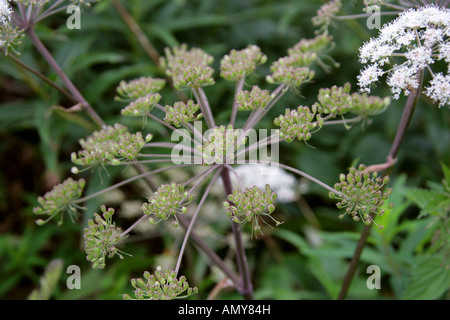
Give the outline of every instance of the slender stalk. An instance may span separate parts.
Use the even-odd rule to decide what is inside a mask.
[[[39,22],[50,16],[62,11],[64,11],[72,4],[69,4],[55,9],[53,10],[49,10],[50,8],[48,9],[40,15],[36,17],[36,18],[32,20],[34,24]]]
[[[184,185],[188,185],[189,183],[198,179],[189,190],[189,193],[192,193],[199,184],[208,176],[211,171],[215,170],[219,165],[218,166],[217,164],[212,166],[203,172],[197,175],[191,179],[184,183]]]
[[[9,54],[6,56],[19,65],[24,69],[35,75],[45,82],[47,83],[59,91],[74,102],[78,102],[68,91],[61,87],[51,80],[33,68],[29,66],[19,59],[13,55]]]
[[[215,127],[215,123],[209,104],[207,99],[202,88],[192,88],[192,91],[195,97],[207,124],[209,128],[213,128]]]
[[[195,244],[204,252],[219,269],[223,271],[226,276],[235,284],[236,288],[239,288],[240,280],[238,276],[223,262],[221,258],[217,256],[217,255],[204,241],[193,232],[192,231],[190,237]],[[182,215],[177,214],[178,220],[182,226],[186,229],[189,227],[189,223],[186,218]]]
[[[50,65],[60,78],[74,98],[81,103],[91,117],[96,123],[100,127],[105,124],[101,117],[95,112],[91,105],[87,102],[79,91],[59,65],[52,55],[47,49],[36,34],[32,28],[27,30],[27,32],[29,37],[37,49],[42,55],[45,59]]]
[[[151,171],[145,171],[145,172],[127,179],[113,185],[109,187],[92,194],[78,199],[72,202],[75,203],[81,203],[110,191],[118,188],[132,182],[145,177],[149,175],[157,173],[176,168],[191,166],[194,166],[194,164],[186,164],[182,165],[176,165],[168,167],[156,169]],[[152,184],[151,188],[155,191],[156,189]]]
[[[144,214],[126,230],[120,235],[120,238],[122,238],[126,236],[129,233],[140,223],[146,219],[144,218],[148,218],[148,216]]]
[[[329,186],[323,182],[304,172],[295,168],[279,163],[271,161],[266,161],[258,160],[254,162],[252,161],[248,162],[251,163],[256,163],[269,164],[279,166],[287,170],[297,174],[315,183],[331,192],[332,192],[341,197],[344,196],[342,193]]]
[[[281,97],[285,94],[287,90],[285,85],[281,84],[276,88],[272,94],[272,99],[267,106],[263,109],[259,109],[252,113],[247,120],[243,128],[244,132],[245,131],[252,128],[265,116]]]
[[[213,185],[222,169],[216,172],[210,182],[197,206],[197,207],[189,224],[179,253],[175,269],[175,274],[178,274],[185,248],[190,235],[196,220],[199,212],[203,205]]]
[[[243,245],[242,240],[241,230],[239,224],[233,221],[232,220],[231,225],[236,248],[236,254],[238,270],[241,277],[240,292],[246,300],[253,300],[253,287],[251,282],[251,278],[246,256],[245,249]],[[221,172],[222,180],[224,184],[225,193],[228,195],[232,193],[232,185],[228,169],[224,168]]]
[[[234,100],[232,110],[232,112],[230,120],[230,124],[234,126],[237,114],[237,98],[236,100],[237,95],[242,89],[244,85],[245,81],[245,76],[238,81],[236,82]]]
[[[348,15],[337,16],[333,17],[337,19],[337,20],[356,19],[361,19],[369,17],[374,14],[371,12],[367,13]],[[379,12],[380,15],[397,15],[401,12],[399,11],[382,11],[384,12]],[[403,8],[402,11],[404,10]]]
[[[338,120],[324,121],[323,125],[338,125],[343,124],[345,125],[349,123],[352,123],[361,121],[365,117],[359,116],[349,119],[341,120]]]
[[[410,124],[422,90],[423,78],[424,71],[422,69],[418,75],[419,81],[419,88],[412,90],[408,97],[396,135],[393,143],[387,158],[388,164],[393,163],[387,167],[383,173],[383,176],[389,175],[392,169],[396,158]],[[346,296],[359,262],[362,253],[368,238],[369,237],[372,224],[364,226],[359,240],[356,246],[355,251],[346,274],[345,275],[342,286],[337,299],[342,301]],[[372,220],[373,216],[371,216]]]

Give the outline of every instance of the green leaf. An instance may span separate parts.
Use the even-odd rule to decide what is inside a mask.
[[[416,262],[412,271],[409,283],[402,298],[406,300],[431,300],[440,298],[450,287],[450,267],[448,257],[446,262],[445,255],[431,256],[425,256],[419,259]]]
[[[403,191],[406,197],[420,208],[421,210],[419,217],[420,218],[429,214],[435,215],[439,215],[442,211],[448,210],[448,203],[449,195],[445,193],[441,192],[422,189],[412,188],[408,188]]]

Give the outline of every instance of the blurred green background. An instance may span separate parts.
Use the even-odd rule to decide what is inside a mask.
[[[91,201],[79,224],[66,223],[59,228],[53,223],[37,228],[32,211],[38,197],[71,174],[70,153],[79,150],[78,140],[90,134],[93,127],[84,115],[66,113],[54,106],[70,107],[72,103],[50,86],[21,68],[7,57],[0,57],[0,299],[26,299],[32,290],[38,287],[46,266],[55,259],[63,259],[63,270],[52,295],[52,299],[121,299],[120,293],[131,292],[129,280],[161,264],[173,265],[182,234],[160,227],[130,238],[123,248],[132,258],[108,260],[106,270],[92,271],[83,251],[82,227],[103,202],[124,212],[123,199],[131,206],[149,192],[142,185],[131,185],[110,197]],[[433,238],[439,235],[448,241],[448,206],[434,211],[425,208],[431,196],[424,192],[412,193],[421,189],[443,191],[441,182],[445,177],[441,164],[450,165],[450,114],[447,107],[440,109],[423,98],[419,104],[392,175],[391,184],[395,189],[392,200],[397,205],[383,217],[384,231],[373,230],[349,293],[348,299],[444,299],[450,283],[450,274],[441,263],[449,252],[433,249]],[[315,37],[311,19],[323,2],[310,0],[217,0],[127,0],[122,2],[162,56],[165,48],[185,43],[190,47],[199,47],[215,57],[216,85],[205,88],[218,124],[226,124],[231,112],[234,84],[218,78],[219,60],[232,49],[241,49],[250,44],[257,44],[268,57],[268,63],[247,81],[249,86],[255,84],[271,89],[264,81],[271,62],[287,54],[287,50],[301,39]],[[278,205],[276,214],[286,223],[273,230],[269,229],[261,239],[246,240],[256,299],[335,299],[363,225],[348,220],[338,221],[338,211],[323,189],[299,179],[300,200]],[[37,25],[36,32],[84,96],[108,124],[120,122],[136,130],[142,130],[140,122],[120,117],[121,103],[113,100],[118,82],[142,76],[163,76],[138,42],[110,1],[104,0],[87,10],[82,10],[81,30],[68,30],[65,22],[68,15],[61,13]],[[349,131],[342,127],[328,127],[314,135],[310,142],[313,148],[300,143],[280,145],[280,161],[306,172],[332,186],[352,163],[376,164],[384,161],[394,137],[405,98],[393,102],[387,111],[362,127],[356,124]],[[357,58],[359,46],[378,32],[367,29],[363,20],[340,21],[329,29],[336,45],[328,54],[341,65],[327,73],[319,67],[313,82],[302,87],[299,93],[289,92],[261,123],[261,128],[273,128],[273,119],[286,109],[314,103],[319,89],[351,82],[353,92],[357,90],[356,77],[361,67]],[[190,245],[181,269],[192,285],[198,286],[200,293],[192,299],[206,299],[221,275],[214,268],[210,268],[204,255]],[[216,218],[207,216],[197,232],[225,258],[230,256],[228,229],[220,207],[223,198],[211,199],[209,210],[217,214]],[[20,47],[21,59],[60,85],[61,81],[27,40]],[[122,171],[88,175],[87,194],[119,180]],[[373,264],[380,265],[382,278],[381,290],[368,290],[366,267]],[[68,290],[66,267],[77,264],[81,269],[81,290]],[[150,121],[144,131],[155,135],[154,141],[167,139],[169,132],[159,124]],[[361,13],[362,1],[344,1],[344,12]],[[240,299],[234,290],[225,290],[216,297],[220,299]],[[169,89],[163,92],[162,104],[171,104],[177,99]],[[381,84],[373,94],[386,97],[390,92]],[[133,221],[120,214],[118,224],[129,225]],[[160,175],[157,182],[170,181],[171,175]],[[246,119],[241,114],[237,124]]]

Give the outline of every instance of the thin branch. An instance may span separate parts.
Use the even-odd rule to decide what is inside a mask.
[[[408,97],[396,135],[390,151],[388,155],[388,163],[394,164],[393,159],[396,159],[398,153],[410,124],[422,90],[424,72],[421,70],[418,77],[419,83],[419,87],[411,92]],[[346,296],[359,262],[362,253],[370,233],[370,231],[372,224],[364,226],[363,230],[356,246],[355,251],[346,274],[344,278],[342,286],[337,299],[342,301]],[[389,175],[393,167],[391,165],[384,171],[383,176]],[[374,217],[371,215],[372,221]]]
[[[203,205],[213,185],[222,169],[217,171],[211,180],[202,197],[195,211],[187,229],[181,248],[178,256],[177,263],[175,269],[175,274],[178,274],[185,248],[190,235],[196,220],[199,212]]]
[[[69,92],[42,74],[40,72],[29,66],[19,59],[13,55],[9,54],[6,56],[8,57],[13,61],[19,65],[26,70],[40,78],[42,80],[50,85],[59,91],[74,102],[78,102]]]
[[[101,117],[96,113],[90,104],[86,101],[82,95],[59,65],[52,55],[47,49],[36,34],[32,28],[27,31],[29,37],[37,49],[42,55],[61,79],[66,86],[69,91],[76,100],[81,103],[91,117],[96,123],[100,127],[105,125],[105,123]]]
[[[244,246],[242,242],[242,236],[240,227],[238,223],[231,221],[232,231],[235,244],[236,248],[236,255],[238,270],[242,280],[240,287],[240,292],[246,300],[253,300],[253,288],[251,278]],[[224,167],[224,169],[221,173],[225,191],[226,195],[233,194],[232,185],[228,169]]]

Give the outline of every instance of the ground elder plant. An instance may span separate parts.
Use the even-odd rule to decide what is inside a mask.
[[[246,299],[253,299],[254,286],[243,239],[246,233],[251,234],[251,241],[258,241],[274,229],[283,228],[283,220],[277,216],[277,201],[287,195],[279,195],[270,184],[247,186],[240,179],[241,166],[260,166],[283,169],[282,180],[287,171],[322,187],[336,203],[336,225],[347,216],[368,226],[376,223],[376,218],[393,206],[387,206],[392,189],[388,187],[390,171],[395,162],[414,110],[422,93],[442,107],[448,104],[449,86],[448,67],[438,70],[432,68],[440,62],[449,63],[449,14],[446,8],[431,4],[419,7],[416,1],[406,2],[410,7],[394,6],[398,11],[392,21],[381,28],[378,36],[361,45],[359,60],[365,65],[357,78],[314,92],[303,90],[321,72],[330,72],[339,65],[329,56],[329,49],[335,45],[330,31],[333,20],[339,20],[341,1],[332,1],[318,9],[318,15],[312,21],[318,28],[315,37],[301,38],[286,50],[286,55],[271,61],[264,76],[265,85],[251,83],[253,74],[269,60],[260,47],[250,44],[244,48],[232,48],[219,62],[220,71],[213,68],[214,57],[210,53],[186,43],[164,50],[164,55],[156,62],[164,75],[143,74],[135,79],[123,79],[117,83],[115,100],[123,104],[121,115],[124,122],[130,118],[142,118],[140,130],[136,132],[122,123],[106,123],[75,86],[34,31],[34,25],[74,4],[89,5],[97,1],[4,1],[0,2],[1,41],[0,48],[28,71],[40,73],[20,60],[18,53],[20,41],[25,35],[58,76],[66,89],[60,87],[42,74],[42,79],[76,102],[97,128],[88,136],[79,138],[80,150],[71,154],[72,174],[84,177],[77,180],[69,178],[38,199],[34,214],[47,216],[46,220],[36,219],[37,224],[42,225],[60,214],[60,224],[66,211],[76,224],[79,212],[91,218],[84,230],[84,247],[87,259],[94,269],[106,268],[107,260],[115,257],[132,259],[133,251],[125,255],[126,243],[122,241],[141,223],[170,224],[185,231],[174,266],[164,270],[159,266],[154,273],[143,270],[143,278],[131,278],[134,296],[123,294],[123,299],[174,299],[195,296],[198,287],[191,287],[181,272],[187,244],[190,240],[208,257],[208,261],[222,272],[236,291]],[[402,93],[409,96],[386,162],[381,164],[361,164],[340,175],[334,186],[328,185],[307,172],[283,163],[276,146],[281,143],[311,143],[319,129],[324,135],[330,126],[341,125],[348,129],[356,123],[369,123],[372,117],[381,115],[391,105],[391,97],[370,96],[371,89],[385,74],[394,100]],[[205,212],[203,206],[218,183],[222,188],[222,202],[233,242],[234,262],[230,267],[209,245],[208,240],[196,233],[195,225]],[[81,205],[90,200],[138,180],[145,181],[150,191],[146,194],[135,195],[141,199],[140,217],[124,231],[113,219],[116,209],[101,205],[101,214],[89,212]],[[82,197],[86,180],[97,171],[121,166],[125,170],[134,169],[135,175]],[[224,121],[217,113],[226,106],[212,107],[205,88],[215,85],[220,80],[234,83],[234,94],[229,105],[230,117]],[[192,168],[198,169],[187,178],[181,177],[167,183],[156,183],[161,172]],[[316,100],[309,106],[301,101],[296,105],[280,105],[280,99],[287,94],[298,96],[298,91]],[[339,297],[344,298],[360,256],[360,250],[353,257]],[[152,123],[157,123],[171,133],[171,140],[155,141]],[[278,113],[264,133],[254,130],[271,111]],[[170,84],[176,92],[182,91],[187,99],[174,100],[163,92]],[[432,79],[422,88],[425,70],[430,72]],[[368,232],[363,232],[359,243],[365,244]],[[351,82],[357,82],[360,90],[352,90]],[[243,118],[242,126],[237,125],[237,117]],[[282,181],[277,181],[277,190],[281,190]],[[267,157],[269,147],[273,156]],[[169,152],[156,153],[162,149]]]

